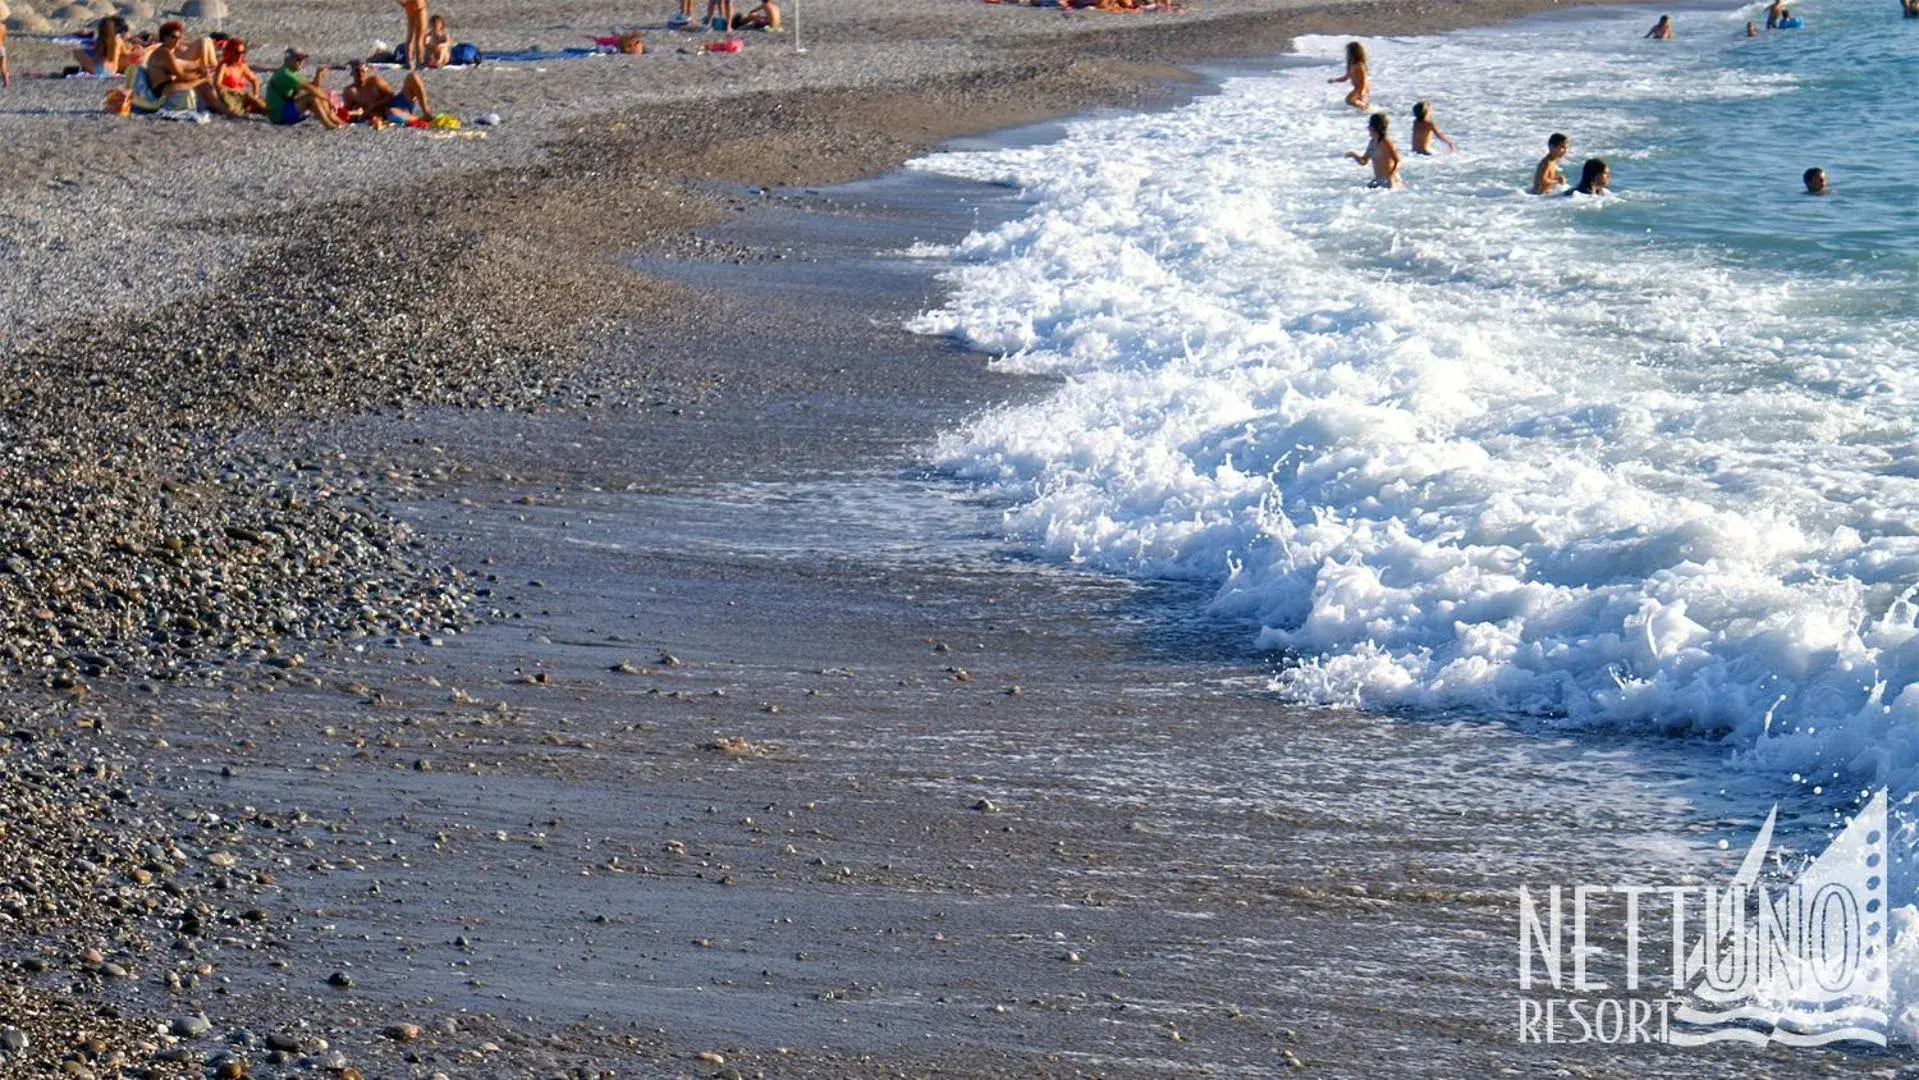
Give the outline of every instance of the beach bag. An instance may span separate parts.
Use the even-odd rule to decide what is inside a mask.
[[[453,46],[449,54],[449,65],[454,66],[474,66],[480,64],[482,60],[482,55],[480,51],[475,45],[468,43],[461,43]]]

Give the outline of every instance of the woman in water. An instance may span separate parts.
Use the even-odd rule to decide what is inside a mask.
[[[1590,158],[1583,165],[1581,178],[1577,186],[1566,195],[1585,195],[1594,196],[1605,195],[1610,181],[1609,167],[1603,159]]]
[[[1660,40],[1672,40],[1674,35],[1673,30],[1672,19],[1671,15],[1662,15],[1645,37],[1649,39]]]
[[[1432,153],[1431,144],[1435,138],[1446,145],[1449,151],[1456,151],[1456,144],[1435,126],[1431,118],[1432,111],[1429,101],[1418,101],[1413,107],[1414,123],[1412,149],[1414,153],[1428,156]]]
[[[1330,79],[1329,83],[1351,82],[1352,89],[1345,98],[1345,103],[1353,107],[1363,109],[1368,107],[1369,82],[1366,53],[1362,44],[1355,41],[1346,46],[1346,69],[1343,75]]]
[[[1398,175],[1401,157],[1388,134],[1388,116],[1383,113],[1374,113],[1369,118],[1368,124],[1370,135],[1369,144],[1363,153],[1347,152],[1347,156],[1362,165],[1371,165],[1374,176],[1368,187],[1394,190],[1401,186]]]

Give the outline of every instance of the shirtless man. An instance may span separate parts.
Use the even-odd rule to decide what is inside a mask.
[[[1369,144],[1364,152],[1347,152],[1347,156],[1362,165],[1371,165],[1374,176],[1368,187],[1386,189],[1396,189],[1401,186],[1398,175],[1400,164],[1400,155],[1388,135],[1388,117],[1383,113],[1374,113],[1369,118],[1368,125],[1370,136]]]
[[[1770,30],[1778,29],[1780,21],[1784,18],[1784,0],[1771,0],[1766,12],[1765,29]]]
[[[429,28],[425,41],[425,67],[437,69],[447,66],[450,62],[451,52],[453,44],[443,15],[433,14],[429,21]]]
[[[426,44],[429,22],[426,0],[397,0],[405,15],[406,23],[405,59],[407,68],[416,70],[423,66],[426,59]]]
[[[1662,15],[1645,36],[1647,39],[1660,40],[1672,40],[1674,35],[1671,15]]]
[[[1530,193],[1536,195],[1549,195],[1563,185],[1564,179],[1559,168],[1559,162],[1566,157],[1570,149],[1569,138],[1562,133],[1554,133],[1549,137],[1547,153],[1536,166]]]
[[[1823,196],[1829,195],[1831,191],[1826,174],[1822,168],[1815,167],[1805,170],[1802,178],[1808,195]]]
[[[179,21],[168,21],[161,26],[158,47],[152,51],[146,62],[146,71],[149,85],[154,96],[163,101],[173,94],[185,90],[211,91],[211,72],[196,61],[188,61],[182,57],[180,47],[184,34],[184,27]]]
[[[1414,153],[1429,157],[1432,152],[1431,144],[1435,138],[1446,146],[1449,151],[1456,151],[1456,145],[1451,139],[1438,129],[1431,118],[1432,110],[1430,103],[1425,101],[1415,102],[1413,109],[1414,123],[1412,149]]]
[[[1350,42],[1346,47],[1347,66],[1344,74],[1327,81],[1330,83],[1350,82],[1353,88],[1344,99],[1349,106],[1363,109],[1368,108],[1369,78],[1366,53],[1362,44],[1358,42]]]
[[[398,93],[362,60],[349,61],[350,82],[342,95],[351,119],[361,119],[373,124],[392,123],[404,124],[417,119],[431,119],[426,89],[418,72],[409,72],[403,82],[403,89]]]

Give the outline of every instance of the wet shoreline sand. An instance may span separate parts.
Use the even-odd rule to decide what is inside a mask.
[[[330,389],[283,410],[265,393],[185,429],[139,468],[161,472],[212,447],[215,477],[235,445],[258,449],[260,467],[348,490],[410,547],[369,575],[443,574],[488,617],[455,635],[427,618],[345,644],[276,641],[211,677],[158,680],[107,670],[18,694],[8,776],[73,774],[122,807],[93,821],[126,855],[105,859],[100,840],[49,839],[41,857],[132,891],[122,905],[34,931],[8,963],[10,990],[50,1010],[29,1051],[0,1066],[23,1075],[72,1054],[104,1076],[115,1048],[155,1075],[199,1075],[224,1053],[255,1075],[477,1076],[1234,1075],[1462,1075],[1511,1066],[1795,1075],[1816,1057],[1556,1052],[1510,1044],[1509,893],[1517,875],[1588,880],[1591,832],[1664,836],[1664,793],[1687,791],[1683,771],[1647,770],[1588,802],[1558,802],[1608,757],[1605,746],[1543,746],[1521,735],[1285,708],[1264,696],[1265,663],[1207,625],[1167,625],[1154,589],[1027,564],[998,550],[990,513],[909,472],[914,444],[977,409],[1045,386],[989,374],[979,357],[890,328],[936,287],[908,270],[843,266],[876,237],[922,237],[924,207],[888,205],[888,192],[756,193],[744,184],[825,184],[892,164],[937,139],[1106,100],[1152,101],[1165,69],[1131,56],[1063,74],[1039,67],[952,78],[888,119],[835,91],[784,98],[739,133],[695,107],[605,121],[544,150],[544,164],[439,178],[414,195],[263,228],[250,274],[336,244],[345,283],[299,301],[334,316],[358,288],[350,246],[369,243],[414,271],[443,314],[367,310],[315,357],[376,378],[345,386],[341,370],[272,368],[282,390]],[[245,294],[230,292],[102,325],[162,387],[190,328],[218,327],[283,364],[288,341],[237,315]],[[1500,795],[1482,818],[1449,819],[1428,792],[1436,762]],[[428,207],[465,248],[409,251],[395,207]],[[97,360],[106,346],[83,342],[28,354]],[[207,1035],[155,1035],[205,1010]],[[463,349],[402,344],[430,327]],[[296,338],[325,333],[292,303]],[[497,328],[470,329],[472,310],[501,314]],[[78,1029],[112,1044],[73,1049]]]

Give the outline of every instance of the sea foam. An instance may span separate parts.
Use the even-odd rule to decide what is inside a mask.
[[[1840,774],[1909,786],[1919,759],[1919,471],[1913,263],[1819,257],[1828,210],[1782,242],[1752,218],[1793,195],[1796,161],[1775,167],[1787,188],[1757,210],[1731,205],[1698,181],[1698,132],[1669,117],[1818,104],[1789,66],[1740,67],[1731,51],[1744,14],[1695,16],[1707,28],[1678,43],[1640,43],[1639,12],[1369,45],[1378,104],[1392,113],[1410,190],[1366,191],[1365,172],[1340,154],[1364,146],[1364,120],[1325,83],[1344,41],[1305,38],[1298,51],[1323,65],[1229,80],[1219,93],[1162,114],[1081,120],[1048,147],[938,154],[915,167],[1022,187],[1031,212],[959,243],[949,302],[913,323],[996,354],[1003,369],[1062,377],[1046,400],[991,411],[937,446],[944,467],[1012,497],[1007,527],[1047,556],[1113,572],[1216,583],[1212,604],[1285,658],[1275,685],[1295,699],[1725,736],[1741,761],[1818,780]],[[1606,199],[1528,197],[1522,190],[1550,130],[1571,129],[1575,152],[1609,157],[1621,192]],[[1409,154],[1412,100],[1427,97],[1461,151],[1428,159]]]

